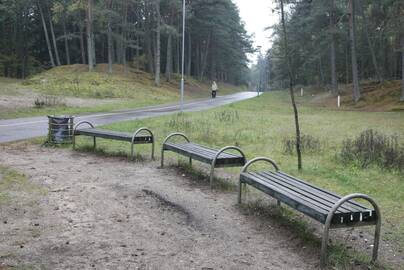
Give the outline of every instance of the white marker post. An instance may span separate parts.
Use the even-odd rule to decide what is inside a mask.
[[[304,89],[302,87],[301,89],[301,97],[303,97],[304,93]]]
[[[337,104],[338,108],[340,108],[341,102],[340,94],[339,96],[338,94],[337,100]]]

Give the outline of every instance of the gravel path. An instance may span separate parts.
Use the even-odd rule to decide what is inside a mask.
[[[29,176],[29,181],[42,187],[47,191],[34,200],[23,194],[18,194],[18,205],[2,206],[0,217],[0,269],[5,266],[28,266],[34,269],[258,269],[317,269],[319,251],[306,246],[295,234],[275,221],[249,215],[235,205],[236,195],[232,192],[210,190],[207,184],[198,184],[172,169],[157,169],[158,162],[133,163],[121,158],[100,157],[92,154],[75,152],[65,149],[53,149],[20,143],[1,147],[0,164],[9,166]]]

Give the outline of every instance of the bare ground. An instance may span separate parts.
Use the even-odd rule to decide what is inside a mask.
[[[34,199],[23,196],[18,198],[18,204],[2,206],[0,217],[1,224],[0,265],[12,267],[27,266],[36,269],[239,269],[316,269],[318,262],[317,252],[304,247],[304,243],[289,231],[274,223],[264,222],[246,215],[235,205],[235,194],[212,191],[205,185],[194,187],[186,177],[180,177],[173,169],[157,169],[158,163],[134,163],[118,158],[99,157],[69,150],[44,148],[19,143],[9,146],[1,146],[0,163],[25,173],[31,182],[41,186],[47,190],[47,194]]]

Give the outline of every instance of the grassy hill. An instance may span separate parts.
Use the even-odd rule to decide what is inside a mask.
[[[400,102],[400,90],[401,82],[397,80],[385,81],[383,83],[379,83],[371,81],[365,81],[361,83],[361,87],[362,99],[355,105],[352,100],[352,85],[340,85],[341,99],[341,109],[344,110],[373,111],[400,111],[404,110],[404,102]],[[309,93],[312,104],[324,107],[335,108],[337,104],[336,98],[331,95],[323,89],[310,89]]]
[[[168,83],[162,75],[160,88],[155,86],[153,76],[148,73],[130,68],[125,75],[122,65],[113,65],[114,74],[107,74],[107,64],[98,64],[94,72],[88,72],[87,65],[76,64],[76,65],[63,66],[57,67],[36,75],[24,81],[12,80],[0,78],[0,119],[18,117],[30,115],[61,114],[77,114],[87,112],[102,112],[121,109],[137,108],[152,105],[175,102],[179,101],[179,90],[180,78],[177,74],[173,74],[173,79]],[[210,96],[210,85],[197,81],[192,78],[186,78],[185,91],[185,99],[205,98]],[[225,84],[220,84],[221,95],[241,91],[243,88]]]

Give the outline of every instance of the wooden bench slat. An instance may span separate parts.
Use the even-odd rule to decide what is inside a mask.
[[[283,192],[278,188],[273,186],[269,186],[268,183],[254,176],[249,173],[242,173],[239,178],[244,182],[258,189],[280,201],[301,212],[322,223],[325,223],[326,218],[327,214],[327,211],[303,200],[297,196]]]
[[[333,204],[333,203],[326,200],[319,194],[313,194],[307,191],[306,190],[294,185],[286,180],[282,179],[280,179],[275,175],[265,174],[267,173],[262,172],[258,172],[256,173],[271,182],[273,182],[283,187],[288,190],[295,192],[300,196],[304,198],[307,198],[316,202],[320,206],[321,204],[321,207],[328,211],[332,208]],[[352,210],[340,207],[337,211],[343,213],[352,212]]]
[[[131,142],[133,134],[122,132],[113,131],[100,129],[90,128],[86,129],[79,129],[75,131],[75,135],[92,136],[94,136],[100,138],[110,139],[122,141]],[[136,135],[134,142],[135,144],[140,143],[150,143],[154,142],[152,136],[142,135],[138,135],[137,137]]]
[[[172,151],[199,161],[207,163],[211,163],[216,155],[217,151],[203,146],[191,143],[180,144],[170,143],[164,143],[164,149]],[[221,153],[217,159],[216,163],[216,167],[227,166],[241,166],[245,164],[245,159],[241,156],[236,155],[227,153]]]
[[[316,189],[309,185],[305,182],[297,181],[295,179],[287,177],[277,172],[276,173],[272,172],[261,172],[259,173],[272,178],[276,181],[280,181],[291,188],[296,190],[300,190],[303,196],[308,196],[315,197],[322,203],[332,208],[332,206],[342,197],[336,196],[331,196],[326,192],[320,189]],[[369,209],[363,208],[359,208],[352,204],[345,203],[340,207],[343,212],[361,212]]]
[[[332,197],[338,198],[338,200],[342,197],[337,194],[323,189],[322,189],[314,185],[309,183],[290,175],[280,171],[280,172],[277,173],[279,174],[294,180],[297,182],[303,183],[304,184],[312,188],[320,191]],[[368,208],[354,201],[350,201],[349,204],[354,206],[363,211],[369,210]]]

